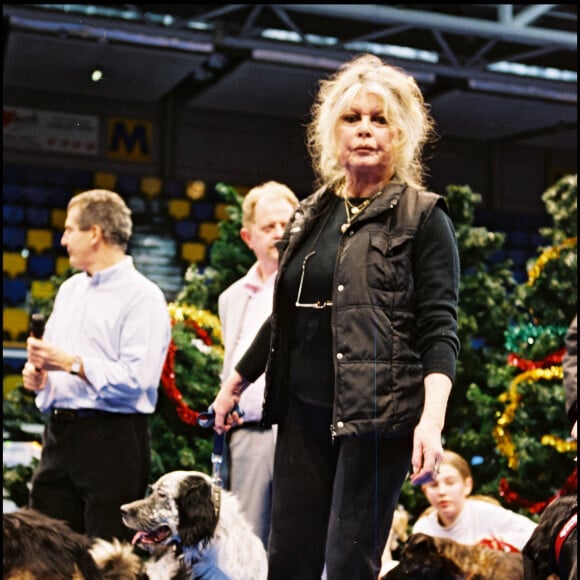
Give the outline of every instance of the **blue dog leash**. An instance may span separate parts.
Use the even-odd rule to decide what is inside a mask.
[[[223,451],[224,447],[225,433],[220,434],[214,433],[213,444],[213,448],[211,457],[212,467],[212,479],[213,485],[219,488],[223,488],[223,482],[221,478],[221,467],[223,460]],[[215,420],[215,413],[213,408],[211,405],[206,412],[200,413],[197,420],[198,425],[204,428],[210,428],[214,426]],[[240,417],[243,417],[244,413],[237,404],[232,410],[232,412],[237,412]]]

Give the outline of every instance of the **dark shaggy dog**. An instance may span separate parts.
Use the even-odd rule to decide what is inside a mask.
[[[422,533],[412,534],[402,551],[399,565],[387,573],[382,580],[397,580],[401,579],[418,580],[521,580],[523,576],[523,561],[521,553],[505,552],[478,545],[464,545],[449,539],[432,537]]]
[[[3,580],[138,580],[142,565],[140,559],[127,544],[123,545],[119,542],[110,543],[103,540],[93,540],[83,535],[73,532],[65,522],[47,516],[33,509],[24,508],[16,512],[3,514]]]
[[[557,498],[548,505],[541,515],[538,525],[523,550],[524,560],[524,580],[545,580],[553,574],[562,580],[577,579],[577,527],[574,519],[577,515],[577,495],[565,495]]]
[[[146,566],[148,576],[155,580],[179,578],[200,578],[216,580],[264,580],[267,576],[267,563],[266,552],[260,539],[253,531],[240,510],[236,497],[230,492],[215,487],[208,475],[195,471],[176,471],[163,475],[152,487],[152,492],[148,497],[122,506],[121,511],[123,522],[128,528],[138,531],[132,542],[150,553],[151,557]]]

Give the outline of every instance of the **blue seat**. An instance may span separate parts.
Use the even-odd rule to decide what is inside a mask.
[[[3,203],[10,203],[15,204],[22,203],[23,200],[22,187],[21,185],[12,183],[3,183]]]
[[[49,190],[45,186],[35,185],[28,185],[22,187],[22,194],[23,202],[33,205],[37,206],[41,206],[45,205],[48,201],[49,197]]]
[[[163,192],[167,197],[174,198],[178,198],[184,196],[184,183],[180,181],[172,179],[165,179],[163,186]]]
[[[26,229],[18,227],[3,227],[3,248],[6,250],[14,250],[21,251],[25,247],[26,243]]]
[[[198,231],[198,223],[193,220],[188,220],[184,219],[176,222],[175,227],[175,234],[177,238],[181,241],[193,240],[196,238]]]
[[[11,226],[23,224],[25,213],[24,207],[17,205],[7,204],[3,204],[3,224]]]
[[[45,207],[34,206],[26,208],[26,220],[28,225],[32,227],[44,227],[50,225],[50,210]]]
[[[201,222],[208,221],[212,220],[214,215],[214,203],[204,202],[199,201],[194,203],[192,209],[193,215],[197,220]]]
[[[33,278],[44,280],[49,278],[55,273],[56,265],[56,257],[49,254],[35,254],[31,253],[28,258],[28,262],[27,273]]]
[[[116,185],[118,193],[124,197],[131,195],[136,195],[140,194],[141,184],[141,177],[134,175],[118,175],[117,180],[117,185]]]
[[[3,302],[10,306],[14,306],[25,305],[27,298],[27,294],[29,289],[29,285],[27,280],[23,278],[9,278],[3,277]]]

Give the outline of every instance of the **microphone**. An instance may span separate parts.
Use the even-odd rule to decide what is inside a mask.
[[[30,326],[30,333],[33,337],[38,339],[42,339],[44,333],[46,321],[45,316],[41,313],[34,313],[31,315]]]
[[[46,320],[44,315],[41,313],[32,313],[30,321],[30,333],[33,337],[38,339],[42,339],[45,329]],[[40,372],[42,369],[36,367],[36,371]]]

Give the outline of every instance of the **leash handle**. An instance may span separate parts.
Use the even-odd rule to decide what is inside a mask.
[[[211,404],[206,412],[199,413],[197,420],[197,424],[201,427],[206,428],[210,428],[214,426],[215,420],[215,412]],[[237,403],[231,411],[232,412],[237,412],[240,417],[243,417],[245,413],[239,406]]]

